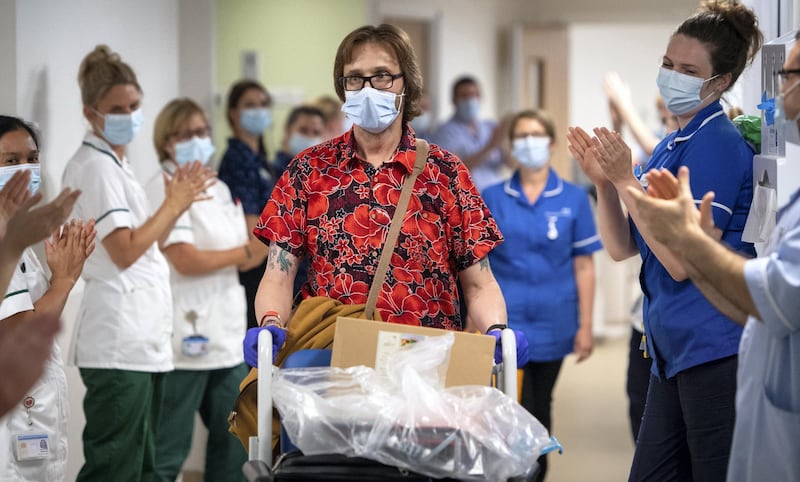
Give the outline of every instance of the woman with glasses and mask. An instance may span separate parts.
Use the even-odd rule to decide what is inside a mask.
[[[589,357],[592,351],[592,312],[594,300],[595,269],[592,254],[602,248],[595,226],[593,213],[585,190],[560,178],[549,162],[555,149],[555,126],[550,117],[542,111],[522,111],[512,117],[508,134],[512,149],[512,158],[519,166],[510,179],[486,188],[482,196],[505,236],[505,242],[490,253],[489,258],[507,304],[509,326],[524,332],[529,346],[529,358],[518,366],[524,373],[520,403],[550,431],[552,394],[564,357],[575,352],[578,363]],[[537,480],[543,480],[547,470],[547,456],[540,456],[539,461],[540,469]]]
[[[160,246],[171,267],[171,285],[174,315],[172,340],[174,371],[166,374],[163,409],[157,437],[156,462],[158,480],[175,481],[191,448],[195,413],[199,414],[208,431],[204,472],[207,480],[236,480],[247,455],[242,446],[228,431],[228,418],[232,401],[237,397],[239,383],[247,374],[240,345],[246,329],[246,300],[244,290],[238,281],[238,271],[248,269],[264,261],[253,256],[241,203],[235,203],[225,182],[219,181],[205,191],[212,199],[193,204],[177,221]],[[187,98],[171,100],[156,117],[153,140],[164,175],[170,179],[178,167],[197,161],[207,165],[214,151],[207,119],[199,105]],[[164,195],[163,181],[160,176],[147,187],[158,198]]]
[[[713,221],[704,227],[710,235],[749,258],[755,255],[752,245],[741,240],[753,193],[752,150],[722,110],[719,99],[732,86],[762,45],[762,37],[753,11],[737,2],[705,2],[695,14],[683,22],[670,38],[656,80],[667,109],[676,117],[678,128],[658,144],[638,180],[631,169],[631,153],[618,134],[603,128],[594,130],[595,138],[578,128],[569,129],[570,150],[597,188],[599,225],[603,242],[613,259],[622,260],[639,253],[643,261],[640,277],[643,292],[646,354],[653,359],[649,388],[629,480],[725,480],[735,417],[737,354],[742,328],[708,302],[689,279],[677,253],[655,239],[642,224],[628,188],[647,190],[644,174],[653,169],[665,169],[676,175],[680,166],[688,166],[691,172],[691,190],[696,193],[714,192]],[[742,323],[747,316],[733,309],[734,316]],[[627,209],[627,217],[621,208],[620,198]]]
[[[292,287],[301,257],[311,258],[308,280],[300,291],[303,297],[325,296],[349,304],[365,303],[405,178],[413,171],[419,144],[408,121],[419,115],[422,80],[417,60],[407,34],[395,26],[387,25],[360,27],[346,36],[338,48],[333,67],[333,77],[337,94],[344,103],[343,110],[354,125],[347,133],[299,152],[279,180],[254,232],[269,246],[269,257],[255,303],[260,323],[279,335],[292,309]],[[376,307],[382,321],[457,330],[486,330],[506,325],[506,310],[502,294],[490,268],[487,255],[503,238],[460,159],[432,144],[422,170],[415,181],[413,193]],[[249,329],[245,342],[245,359],[255,366],[255,344],[259,328]],[[470,316],[464,321],[458,310],[457,279],[463,287]]]
[[[84,464],[76,480],[149,480],[155,476],[155,435],[162,406],[164,374],[173,368],[171,340],[173,314],[167,262],[158,250],[157,241],[166,238],[178,218],[197,200],[209,199],[205,191],[214,180],[213,174],[198,161],[178,167],[172,177],[164,180],[166,194],[162,203],[153,212],[142,187],[132,171],[126,150],[143,123],[141,107],[142,91],[134,71],[105,45],[99,45],[82,60],[78,75],[84,115],[90,126],[79,149],[68,162],[63,175],[63,186],[82,191],[73,211],[74,218],[95,219],[98,243],[94,252],[87,260],[82,275],[86,285],[77,317],[71,359],[78,366],[86,391],[83,403],[86,424],[83,432]]]
[[[226,118],[233,135],[228,140],[228,146],[220,162],[219,169],[219,179],[226,183],[232,195],[243,207],[249,233],[255,227],[262,209],[271,193],[277,177],[275,170],[268,162],[269,157],[263,139],[264,132],[272,126],[272,99],[265,87],[256,80],[240,80],[231,87],[227,100]],[[249,327],[256,327],[257,321],[253,306],[258,287],[265,268],[264,262],[250,269],[239,272],[240,283],[244,286],[247,299],[247,318]],[[265,259],[267,252],[266,246],[260,243],[253,243],[253,254],[256,258]]]

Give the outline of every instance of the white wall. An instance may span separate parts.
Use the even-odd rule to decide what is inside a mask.
[[[616,71],[630,86],[633,99],[645,121],[655,129],[659,124],[655,109],[655,100],[658,93],[656,78],[661,59],[670,36],[676,27],[673,22],[665,23],[578,23],[570,25],[570,53],[569,64],[570,118],[573,125],[579,125],[585,128],[611,124],[602,80],[606,72]]]
[[[497,89],[498,35],[497,2],[489,0],[408,0],[400,2],[393,0],[377,0],[376,14],[378,20],[384,16],[391,16],[430,19],[435,25],[431,31],[434,65],[438,66],[434,75],[437,98],[433,99],[440,121],[448,119],[452,115],[451,88],[453,81],[461,75],[469,74],[477,78],[482,88],[482,117],[497,117]],[[424,79],[428,84],[431,79]]]
[[[134,68],[144,93],[145,126],[130,147],[129,154],[135,172],[141,181],[153,174],[157,168],[151,137],[155,115],[164,104],[178,94],[178,15],[177,0],[142,0],[135,2],[120,0],[93,1],[89,0],[21,0],[16,2],[16,63],[2,65],[16,66],[9,72],[16,80],[16,112],[8,112],[38,123],[43,133],[42,151],[43,187],[46,196],[52,197],[59,188],[63,168],[82,140],[87,124],[82,118],[77,73],[80,60],[98,43],[106,43]],[[81,432],[84,422],[81,403],[84,391],[77,368],[67,367],[71,414],[68,430],[70,453],[67,480],[74,480],[82,462]],[[82,289],[79,284],[73,292],[63,317],[64,325],[59,341],[66,356]],[[6,113],[12,108],[6,104],[0,104]]]

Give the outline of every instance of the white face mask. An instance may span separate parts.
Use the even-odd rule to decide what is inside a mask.
[[[399,114],[399,108],[395,105],[398,95],[388,91],[379,90],[365,86],[359,91],[345,91],[345,102],[341,110],[356,125],[369,132],[377,134],[386,130],[395,120]],[[400,93],[401,104],[405,93]]]
[[[550,138],[546,136],[528,136],[521,138],[513,139],[512,154],[519,162],[521,166],[532,169],[539,169],[546,165],[550,157]]]
[[[129,144],[142,127],[144,119],[141,107],[135,111],[129,114],[101,114],[104,118],[104,127],[102,131],[102,135],[108,143],[114,146],[123,146]]]
[[[305,150],[323,141],[318,137],[310,137],[296,132],[291,135],[289,141],[289,154],[293,157]]]
[[[707,99],[714,94],[713,90],[706,98],[701,98],[700,94],[703,84],[718,77],[718,75],[705,79],[681,73],[664,67],[660,67],[657,79],[657,84],[661,95],[668,110],[675,115],[683,115],[689,113],[700,105]]]
[[[471,123],[478,120],[481,106],[480,98],[476,97],[472,97],[467,99],[463,99],[458,102],[456,106],[456,115],[463,123]]]
[[[40,170],[40,164],[36,163],[25,163],[16,165],[0,167],[0,188],[1,190],[16,172],[28,170],[30,173],[29,190],[31,194],[35,194],[39,189],[41,183]]]
[[[175,158],[176,163],[180,165],[196,161],[199,161],[203,164],[207,164],[214,152],[215,148],[210,137],[202,137],[195,136],[188,140],[174,144]]]

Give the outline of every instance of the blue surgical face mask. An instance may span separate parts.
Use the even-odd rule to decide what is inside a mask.
[[[289,143],[289,154],[294,157],[301,152],[321,142],[321,138],[317,137],[311,137],[298,133],[294,133],[290,136]]]
[[[412,128],[418,133],[427,133],[432,126],[433,122],[432,116],[430,112],[424,112],[410,121]]]
[[[243,129],[250,134],[256,136],[261,136],[264,132],[266,130],[270,128],[272,124],[272,113],[270,109],[266,108],[249,108],[247,109],[243,109],[240,116],[240,122]]]
[[[30,173],[29,190],[33,195],[39,190],[41,182],[40,171],[40,165],[37,163],[26,163],[10,166],[6,166],[0,167],[0,188],[1,190],[16,172],[28,170]]]
[[[385,131],[395,120],[399,114],[399,109],[395,105],[397,97],[403,98],[404,93],[399,94],[375,89],[371,87],[364,86],[360,91],[345,91],[346,100],[341,110],[354,124],[371,133],[379,133]]]
[[[791,119],[786,117],[786,112],[784,106],[785,95],[800,85],[799,81],[775,98],[775,107],[774,120],[776,131],[779,135],[783,135],[784,141],[795,144],[800,144],[800,131],[796,122],[800,119],[800,111]]]
[[[101,135],[113,146],[121,146],[128,145],[133,139],[143,125],[143,114],[141,109],[138,109],[130,114],[104,114],[104,128]]]
[[[203,164],[207,164],[214,152],[215,148],[210,137],[202,137],[195,136],[188,140],[174,144],[175,158],[175,162],[180,165],[195,161],[199,161]]]
[[[545,136],[529,136],[523,138],[513,139],[512,154],[519,162],[522,167],[533,169],[539,169],[546,165],[550,158],[550,138]]]
[[[704,98],[700,98],[700,93],[705,82],[715,79],[718,75],[705,79],[681,73],[664,67],[660,67],[657,79],[657,84],[661,95],[668,110],[675,115],[683,115],[689,113],[700,105],[708,98],[714,94],[714,91]]]
[[[461,122],[470,123],[477,121],[479,119],[480,105],[480,99],[477,97],[471,97],[471,98],[459,100],[456,106],[456,116]]]

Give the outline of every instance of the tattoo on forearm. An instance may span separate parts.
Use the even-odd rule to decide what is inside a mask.
[[[481,270],[490,270],[490,264],[488,256],[483,258],[479,261]]]
[[[292,265],[292,261],[288,258],[289,254],[288,252],[272,244],[269,246],[268,269],[279,269],[284,272],[288,272]]]
[[[292,265],[292,261],[288,257],[288,252],[284,251],[285,250],[280,250],[278,257],[278,262],[280,266],[281,271],[288,272]]]

